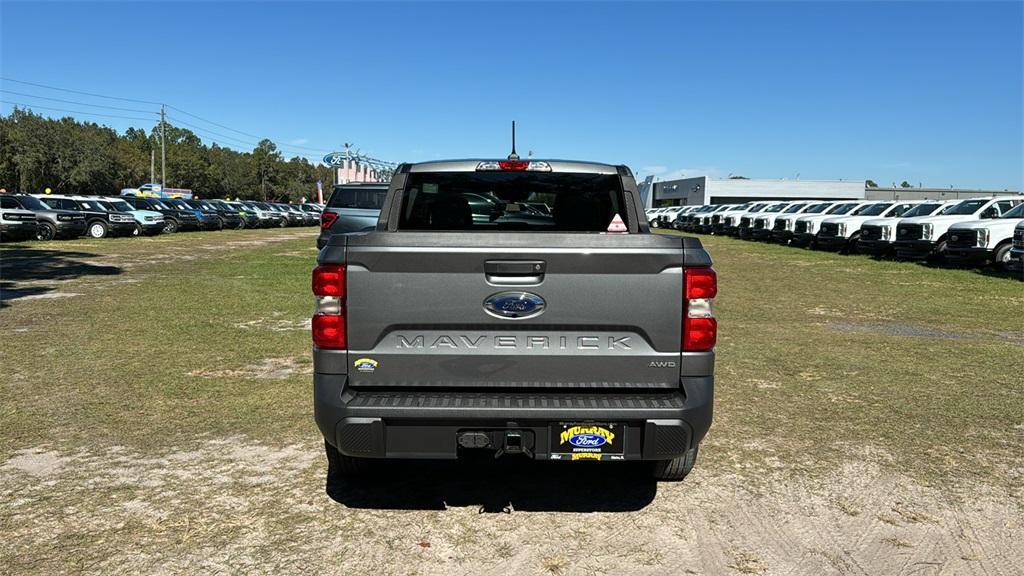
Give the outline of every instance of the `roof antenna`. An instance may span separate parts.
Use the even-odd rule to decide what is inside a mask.
[[[519,160],[519,156],[516,152],[515,137],[515,122],[513,119],[512,124],[512,150],[511,154],[506,158],[509,160]]]

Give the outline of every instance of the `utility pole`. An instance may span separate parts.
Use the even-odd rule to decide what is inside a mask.
[[[155,148],[151,148],[151,177],[150,182],[155,182]]]
[[[161,182],[161,188],[164,187],[166,179],[166,140],[165,117],[165,106],[161,104],[161,147],[162,159]]]

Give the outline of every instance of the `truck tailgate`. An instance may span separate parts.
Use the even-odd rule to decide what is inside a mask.
[[[360,387],[553,389],[558,388],[639,389],[677,388],[680,380],[684,239],[647,234],[629,235],[563,233],[441,233],[401,232],[357,234],[334,239],[327,249],[329,260],[347,262],[347,316],[349,386]],[[529,317],[504,318],[499,308],[518,298],[529,301],[522,309],[512,311]]]

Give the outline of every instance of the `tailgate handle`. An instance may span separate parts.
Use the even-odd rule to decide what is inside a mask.
[[[485,262],[484,269],[486,280],[492,284],[538,284],[543,281],[546,270],[546,262],[537,260],[490,260]]]

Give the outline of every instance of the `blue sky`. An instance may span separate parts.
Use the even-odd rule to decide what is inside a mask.
[[[1,2],[0,7],[0,68],[4,77],[82,91],[165,103],[231,128],[275,140],[288,153],[304,152],[314,157],[352,141],[365,153],[395,161],[507,155],[509,120],[518,119],[520,151],[533,150],[538,157],[591,159],[627,164],[642,175],[742,175],[762,178],[873,179],[883,185],[903,181],[939,186],[1024,189],[1024,3],[672,3],[378,4],[231,2],[225,3]],[[152,111],[154,106],[104,100],[3,81],[4,91]],[[171,116],[205,128],[204,140],[245,149],[245,143],[210,135],[214,132],[248,142],[256,140],[172,111]],[[141,115],[4,93],[1,100],[127,116]],[[139,121],[78,115],[122,130]]]

